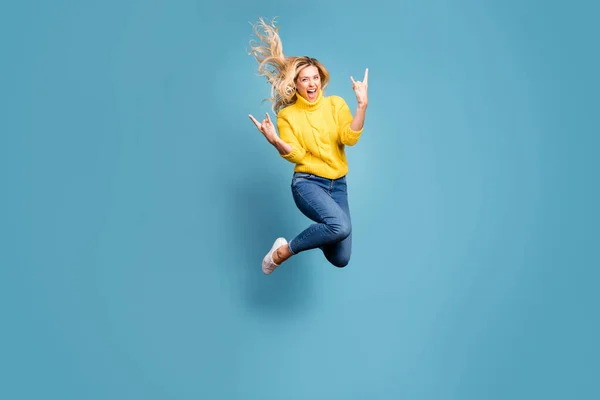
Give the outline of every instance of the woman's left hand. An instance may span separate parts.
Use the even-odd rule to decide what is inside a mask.
[[[365,73],[363,81],[355,81],[352,76],[350,78],[352,82],[352,88],[355,92],[358,104],[358,106],[365,107],[368,105],[368,67],[365,71]]]

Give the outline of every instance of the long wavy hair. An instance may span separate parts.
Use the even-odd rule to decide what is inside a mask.
[[[328,71],[317,59],[306,56],[284,56],[283,47],[279,34],[279,27],[275,25],[275,18],[269,24],[261,17],[257,22],[253,24],[253,30],[258,40],[254,39],[250,41],[250,50],[248,54],[254,56],[258,64],[258,71],[259,75],[265,76],[271,87],[271,97],[263,100],[272,102],[273,109],[276,114],[283,108],[295,103],[297,99],[296,87],[295,83],[300,71],[307,66],[315,66],[319,71],[321,83],[321,88],[323,92],[329,82],[330,76]]]

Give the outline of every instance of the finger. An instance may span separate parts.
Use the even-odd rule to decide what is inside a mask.
[[[353,84],[357,83],[356,82],[352,76],[350,78]]]
[[[271,123],[271,121],[269,113],[268,112],[266,113],[267,121]]]
[[[253,116],[249,114],[249,118],[251,119],[258,129],[260,129],[261,125]]]
[[[368,84],[368,68],[366,68],[364,77],[363,82],[363,83]]]

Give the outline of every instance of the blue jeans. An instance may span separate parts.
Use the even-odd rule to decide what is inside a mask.
[[[350,259],[352,242],[351,221],[347,193],[346,176],[334,180],[304,173],[294,173],[292,180],[291,187],[294,200],[299,210],[306,216],[315,222],[289,242],[289,248],[292,255],[311,249],[319,248],[330,263],[339,268],[345,267]]]

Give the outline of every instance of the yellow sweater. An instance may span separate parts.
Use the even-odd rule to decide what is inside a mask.
[[[347,174],[348,166],[345,151],[345,146],[351,146],[357,143],[363,130],[353,131],[350,127],[353,117],[349,108],[344,99],[338,96],[332,96],[324,97],[320,90],[317,98],[312,104],[298,94],[296,103],[281,109],[277,115],[277,125],[280,138],[292,147],[292,152],[281,156],[296,165],[294,171],[312,174],[331,179],[337,179]]]

